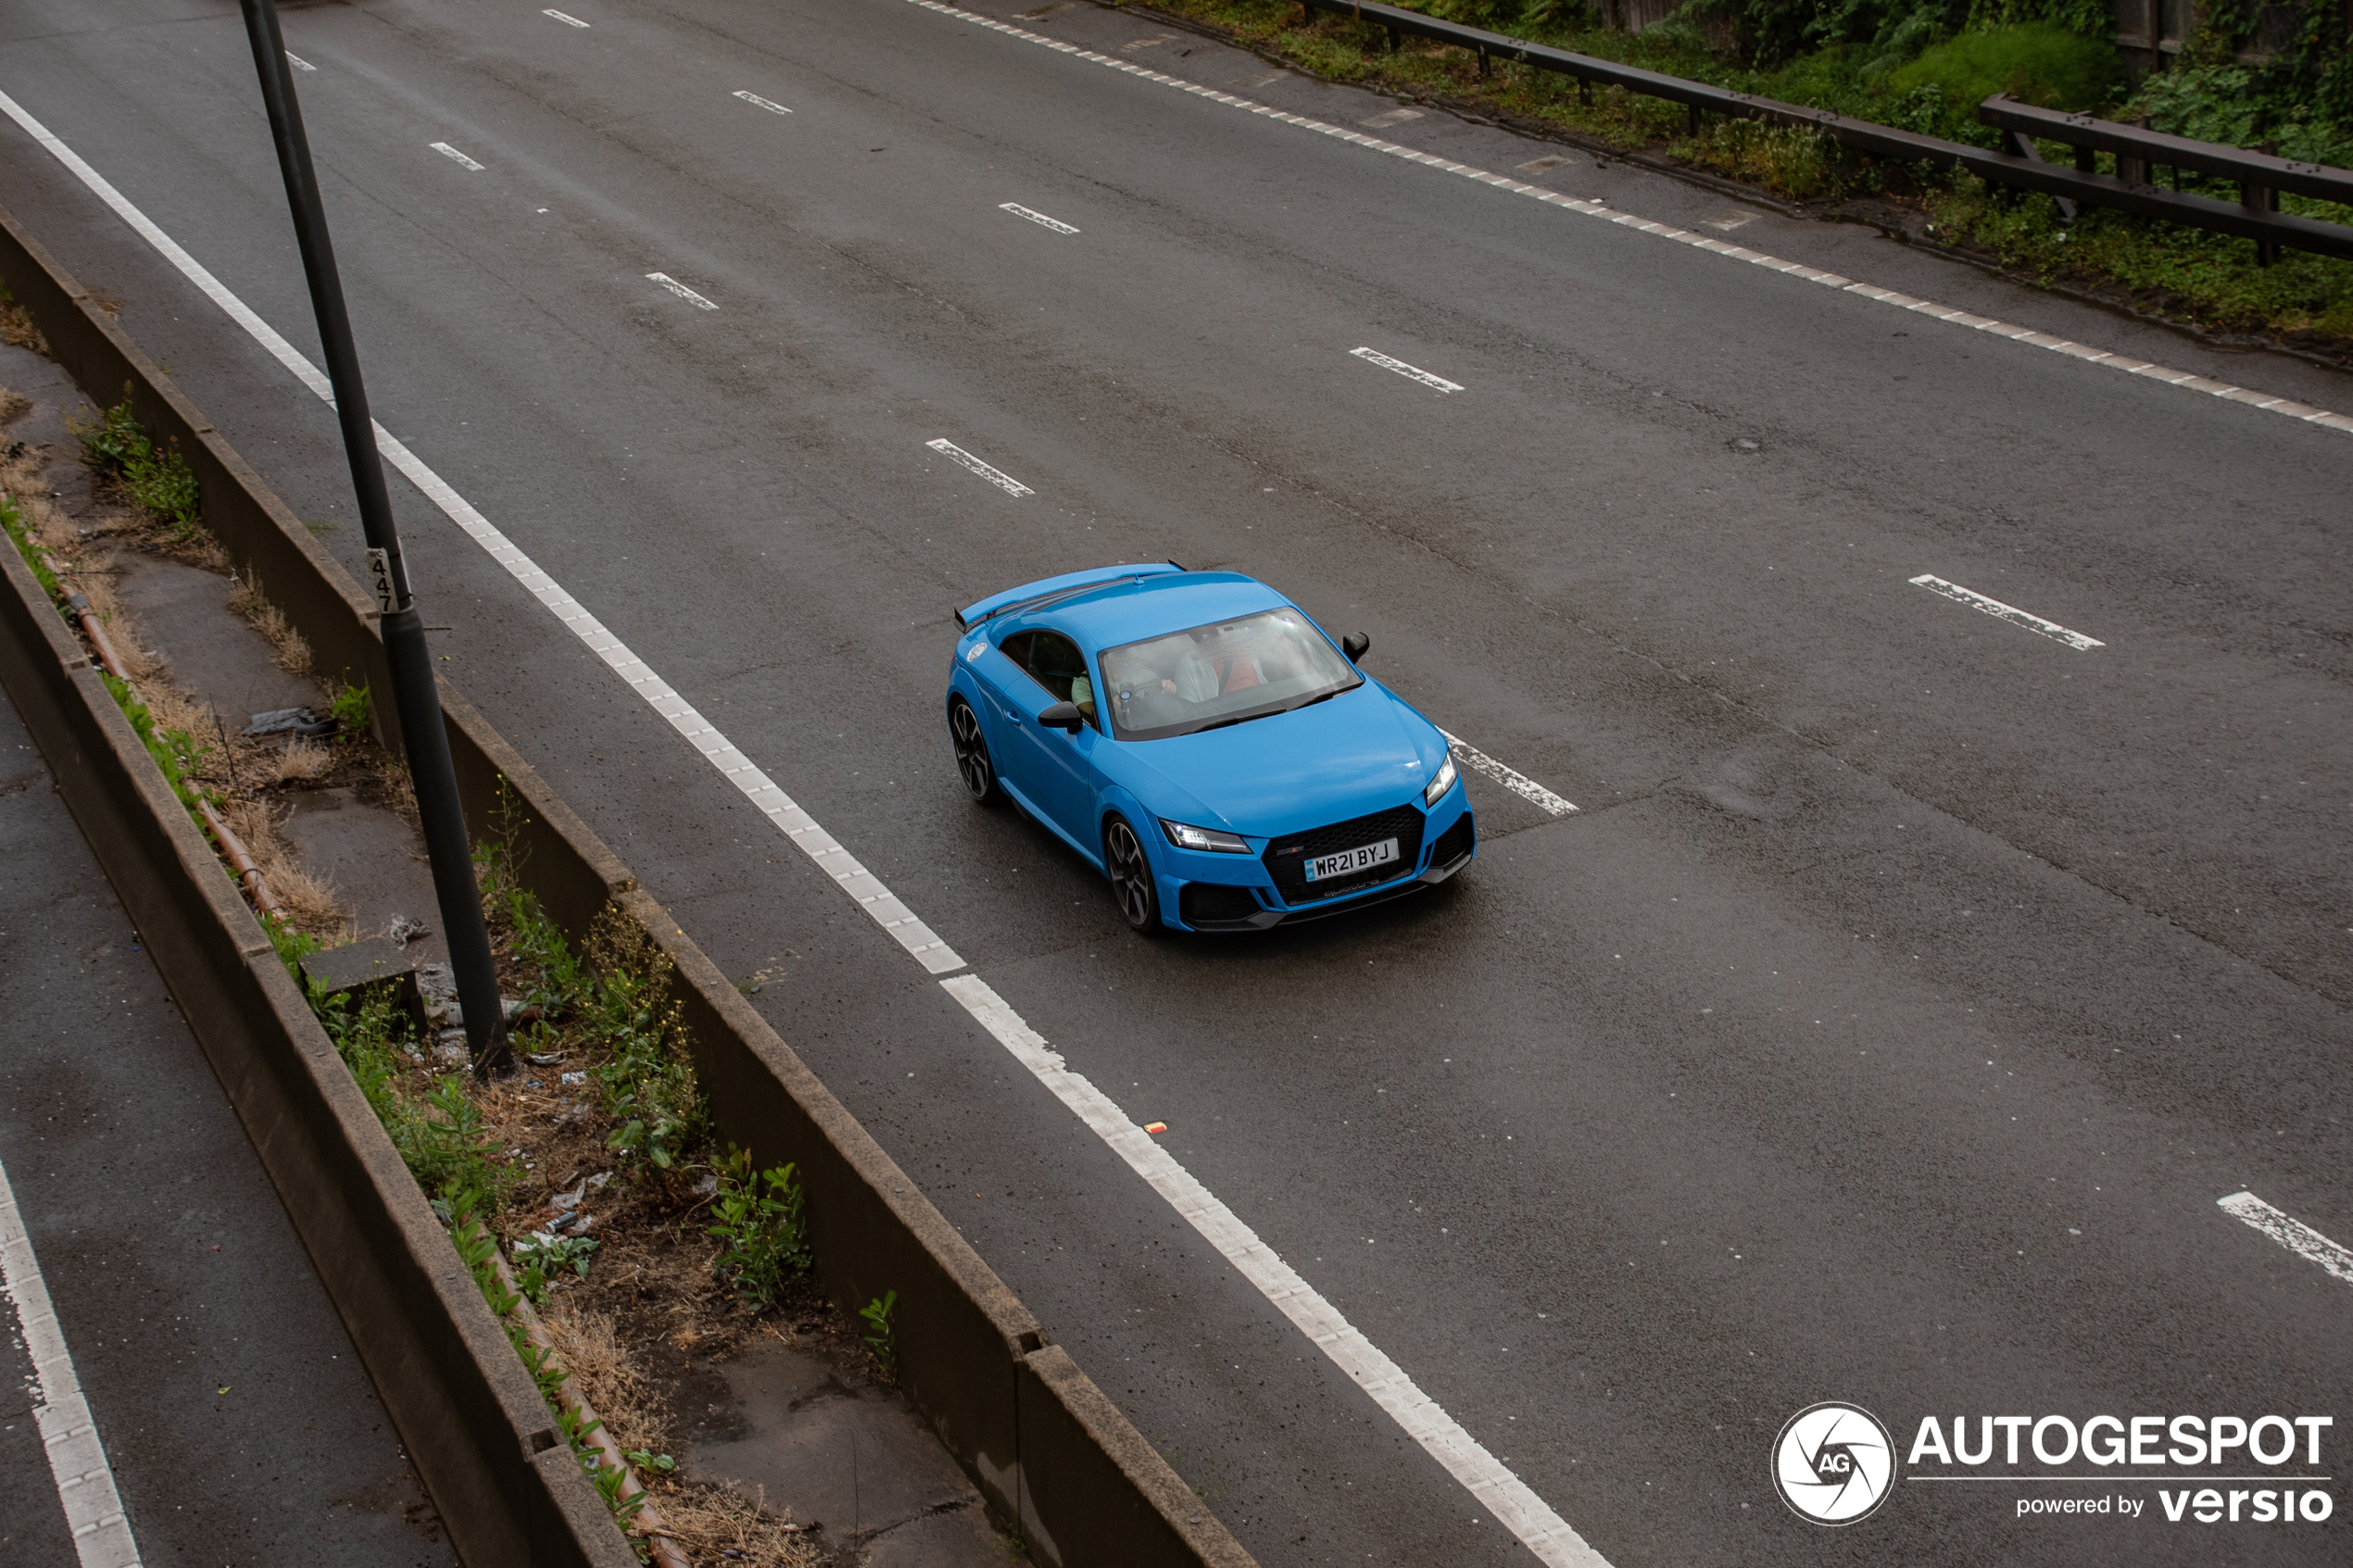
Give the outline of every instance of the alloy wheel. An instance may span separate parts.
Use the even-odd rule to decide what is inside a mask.
[[[977,717],[968,703],[960,699],[951,705],[950,719],[952,743],[958,769],[971,797],[978,803],[991,803],[999,795],[994,769]]]
[[[1123,819],[1113,817],[1106,832],[1106,865],[1114,894],[1122,916],[1132,928],[1140,933],[1151,933],[1160,925],[1153,873],[1147,856],[1132,827]]]

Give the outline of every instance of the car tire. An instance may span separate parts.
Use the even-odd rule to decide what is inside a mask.
[[[1139,837],[1124,817],[1114,814],[1108,819],[1104,831],[1104,862],[1116,905],[1125,922],[1139,935],[1151,935],[1163,930],[1155,874]]]
[[[1005,799],[977,714],[961,695],[951,699],[949,708],[949,724],[958,771],[974,802],[988,807]]]

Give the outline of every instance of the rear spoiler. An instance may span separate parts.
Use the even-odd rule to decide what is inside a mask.
[[[1186,568],[1173,561],[1100,568],[1041,580],[1000,593],[952,612],[960,631],[967,631],[976,624],[1003,613],[1037,608],[1050,602],[1125,580],[1185,571]]]

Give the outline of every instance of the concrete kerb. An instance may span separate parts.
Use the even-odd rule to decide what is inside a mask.
[[[447,734],[472,833],[514,846],[518,877],[573,941],[583,940],[609,902],[634,917],[677,966],[679,997],[718,1127],[762,1164],[798,1164],[822,1284],[846,1312],[892,1290],[901,1384],[952,1454],[1048,1565],[1135,1564],[1139,1568],[1252,1568],[1253,1560],[872,1138],[600,841],[463,696],[441,684]],[[583,1534],[581,1493],[596,1521],[606,1514],[560,1443],[529,1461],[543,1485],[517,1488],[495,1463],[426,1467],[422,1457],[455,1413],[515,1424],[441,1377],[511,1393],[546,1426],[543,1405],[352,1081],[212,856],[11,550],[57,659],[82,661],[80,676],[131,750],[114,765],[144,770],[149,833],[103,858],[112,877],[206,886],[219,922],[240,922],[258,948],[185,944],[173,956],[192,969],[229,961],[245,973],[244,1005],[261,1008],[301,1049],[288,1047],[307,1078],[334,1081],[365,1125],[345,1130],[236,1099],[258,1148],[283,1126],[305,1126],[409,1200],[413,1223],[365,1224],[298,1188],[311,1174],[269,1167],[358,1344],[370,1344],[358,1323],[394,1298],[351,1271],[426,1281],[451,1325],[425,1357],[370,1367],[469,1563],[589,1562],[470,1547],[455,1514],[480,1513],[469,1525],[484,1548],[566,1525],[576,1542],[620,1539],[609,1527]],[[0,275],[83,387],[132,385],[134,409],[153,433],[180,438],[199,477],[208,527],[310,643],[318,664],[388,694],[372,602],[180,393],[5,210],[0,210]],[[245,1083],[259,1059],[251,1046],[232,1062]],[[449,1315],[447,1298],[457,1290],[479,1323]],[[346,1301],[353,1286],[373,1289],[375,1306]],[[377,701],[379,728],[389,729],[390,701]],[[415,1327],[390,1336],[423,1342]]]
[[[547,1568],[626,1568],[635,1558],[590,1484],[556,1435],[546,1405],[369,1105],[233,884],[14,547],[0,553],[0,676],[58,779],[61,790],[241,1119],[465,1562]]]

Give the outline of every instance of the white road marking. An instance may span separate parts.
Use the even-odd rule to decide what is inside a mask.
[[[592,24],[554,8],[545,8],[542,14],[576,28],[586,29]]]
[[[1458,762],[1478,771],[1556,817],[1577,812],[1578,807],[1541,784],[1478,750],[1441,729],[1440,733],[1448,740],[1451,753]]]
[[[1353,355],[1446,394],[1464,390],[1464,386],[1369,348],[1361,346],[1350,351]]]
[[[2353,1250],[2333,1241],[2248,1192],[2243,1191],[2217,1199],[2220,1207],[2292,1252],[2316,1263],[2334,1278],[2353,1284]]]
[[[1062,234],[1076,234],[1081,232],[1077,228],[1062,222],[1048,216],[1013,202],[1000,204],[1000,208],[1020,217]]]
[[[446,142],[436,142],[430,144],[432,150],[435,150],[472,171],[482,171],[485,167]]]
[[[943,438],[930,441],[926,445],[1013,495],[1018,496],[1035,494],[1032,489]]]
[[[1180,1211],[1354,1379],[1549,1568],[1610,1568],[1600,1555],[1254,1236],[1172,1159],[1145,1178],[1165,1196],[1181,1194]],[[662,717],[933,976],[966,969],[966,962],[689,704],[446,482],[378,423],[373,429],[380,452]],[[332,402],[332,385],[322,372],[82,159],[3,93],[0,107],[317,395]],[[949,992],[1009,1049],[1053,1053],[976,975]],[[1100,1136],[1145,1135],[1105,1100],[1116,1121],[1088,1122]],[[978,462],[943,440],[932,447],[974,465]],[[1063,1087],[1079,1094],[1080,1080],[1055,1089],[1076,1110]]]
[[[1403,107],[1399,107],[1373,116],[1359,122],[1369,128],[1386,128],[1422,118],[1424,112]]]
[[[1163,33],[1136,40],[1120,46],[1123,52],[1139,52],[1176,39],[1176,34]]]
[[[1727,242],[1613,210],[1602,201],[1571,197],[1466,164],[1298,115],[1011,25],[937,0],[909,0],[922,8],[1229,107],[1585,215],[1977,331],[2336,431],[2353,433],[2353,417],[2121,356],[1847,279],[1838,275],[1732,245]]]
[[[932,974],[965,968],[964,961],[698,712],[448,484],[378,422],[373,427],[380,452],[621,678]],[[3,93],[0,107],[321,399],[333,404],[333,388],[328,377],[67,145]]]
[[[659,285],[704,310],[714,311],[719,308],[713,302],[662,272],[645,274],[648,281],[656,282]]]
[[[285,57],[298,70],[308,72],[315,72],[318,68],[294,55],[289,51],[285,51]]]
[[[0,1286],[11,1304],[32,1372],[33,1413],[82,1568],[138,1568],[140,1559],[92,1412],[79,1385],[78,1376],[5,1168],[0,1166]]]
[[[1608,1568],[1605,1560],[1433,1400],[1197,1179],[1086,1077],[1069,1071],[1063,1060],[977,975],[946,978],[939,983],[1030,1072],[1123,1159],[1254,1286],[1541,1561],[1554,1568]]]
[[[1754,220],[1755,214],[1735,211],[1714,220],[1706,220],[1706,226],[1726,232],[1736,230]]]
[[[738,90],[733,95],[757,107],[779,114],[790,114],[794,112],[790,108],[749,92]]]
[[[2104,643],[1936,576],[1925,573],[1907,581],[1997,619],[2007,621],[2081,651],[2105,646]]]

